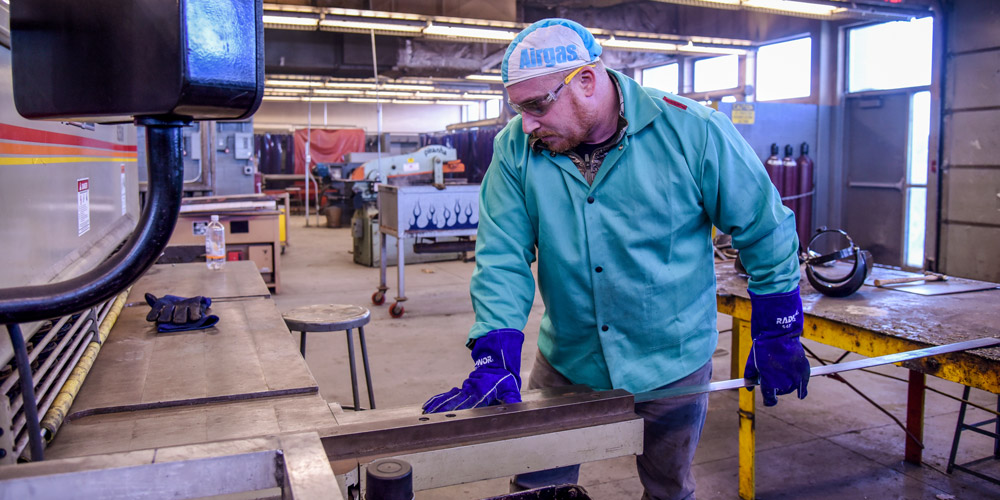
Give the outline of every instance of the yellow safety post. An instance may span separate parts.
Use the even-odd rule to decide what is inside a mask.
[[[753,500],[755,496],[755,392],[740,389],[739,397],[739,498],[743,500]],[[733,336],[739,338],[733,342],[734,346],[738,343],[738,351],[734,350],[734,356],[738,360],[736,366],[740,377],[742,378],[745,366],[743,362],[749,353],[752,343],[749,322],[733,317]]]

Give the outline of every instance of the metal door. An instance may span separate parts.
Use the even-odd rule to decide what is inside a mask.
[[[849,96],[845,102],[845,150],[846,184],[844,192],[843,214],[844,228],[861,248],[869,250],[873,255],[876,263],[901,267],[903,261],[905,208],[904,183],[906,177],[911,91]]]

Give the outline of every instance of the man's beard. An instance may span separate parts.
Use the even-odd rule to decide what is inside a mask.
[[[531,133],[532,138],[542,139],[547,149],[556,153],[563,153],[576,147],[586,138],[596,121],[596,111],[585,109],[580,102],[572,96],[568,96],[573,109],[575,123],[569,125],[568,129],[562,132],[535,132]]]

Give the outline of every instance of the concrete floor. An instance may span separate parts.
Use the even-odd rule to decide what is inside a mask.
[[[822,378],[811,380],[807,399],[800,401],[790,396],[781,397],[778,406],[764,409],[758,397],[757,430],[757,496],[762,499],[1000,499],[1000,486],[961,472],[945,473],[960,403],[928,391],[926,403],[924,464],[917,466],[902,463],[904,432],[887,416],[838,381]],[[378,284],[379,270],[353,264],[351,233],[348,228],[306,227],[304,216],[291,217],[288,248],[282,258],[282,289],[274,298],[281,311],[309,304],[336,303],[364,305],[373,311],[366,333],[378,409],[421,404],[429,397],[461,383],[473,366],[464,343],[473,318],[467,285],[475,264],[456,261],[406,265],[406,314],[400,319],[391,318],[387,309],[396,291],[395,268],[389,268],[388,304],[375,308],[370,299]],[[707,421],[695,460],[698,499],[704,500],[737,498],[737,394],[731,391],[712,394]],[[308,341],[307,362],[327,401],[352,404],[344,336],[311,334]],[[632,457],[583,464],[580,481],[594,499],[640,498],[642,492]],[[905,382],[859,371],[844,376],[898,419],[905,420]],[[417,499],[477,499],[507,493],[507,479],[498,479],[417,493]],[[525,330],[526,338],[522,356],[522,377],[526,380],[535,354],[538,326],[544,306],[537,297]],[[992,455],[992,439],[966,431],[958,455],[959,463]],[[729,331],[724,331],[715,358],[715,380],[729,378]],[[960,397],[962,386],[930,377],[928,386]],[[837,359],[840,351],[806,340],[806,344],[823,359]],[[973,390],[973,400],[987,407],[996,407],[997,396]],[[978,469],[1000,478],[1000,460],[989,460]],[[891,365],[876,371],[905,379],[908,371]],[[966,422],[986,421],[990,414],[972,409]],[[720,316],[719,330],[729,329],[729,317]]]

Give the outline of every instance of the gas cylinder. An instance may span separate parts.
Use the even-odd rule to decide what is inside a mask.
[[[776,143],[772,143],[770,147],[770,155],[764,162],[765,169],[771,181],[780,192],[782,187],[782,183],[780,174],[783,169],[782,160],[778,157],[779,147]]]
[[[779,191],[782,196],[784,205],[793,210],[798,216],[798,199],[793,197],[800,193],[798,191],[799,178],[797,166],[796,162],[793,156],[794,152],[794,147],[789,144],[784,147],[784,156],[782,159],[781,179],[782,183],[779,187]]]
[[[799,175],[799,184],[798,191],[802,197],[798,199],[799,203],[799,209],[796,213],[796,219],[797,231],[801,245],[804,246],[812,234],[812,208],[814,196],[814,165],[812,159],[808,156],[809,148],[807,143],[803,142],[800,147],[800,156],[796,159],[797,171]]]

